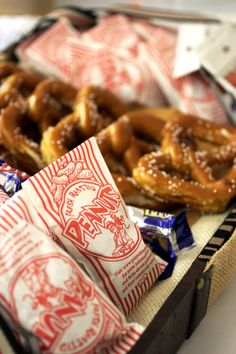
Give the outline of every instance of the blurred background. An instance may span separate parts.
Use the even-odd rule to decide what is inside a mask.
[[[191,10],[201,12],[230,12],[236,10],[236,0],[132,0],[134,1],[122,0],[115,1],[109,0],[86,0],[88,1],[80,0],[26,0],[22,1],[16,0],[0,0],[0,14],[42,14],[47,12],[56,7],[64,5],[74,5],[88,7],[92,7],[102,5],[107,5],[117,3],[130,3],[134,4],[150,6],[154,7],[174,9],[185,10]]]

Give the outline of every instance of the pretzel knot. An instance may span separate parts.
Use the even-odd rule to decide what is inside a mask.
[[[164,135],[162,143],[162,152],[147,154],[140,159],[137,166],[133,171],[133,176],[138,183],[146,190],[155,195],[164,198],[168,200],[187,204],[196,209],[206,212],[218,212],[223,211],[236,194],[236,129],[208,122],[192,117],[179,115],[165,126],[164,131]],[[215,175],[216,171],[215,166],[221,164],[228,164],[231,163],[222,177],[222,168],[220,176]],[[199,139],[203,140],[212,145],[210,150],[198,151]]]
[[[4,79],[1,85],[0,90],[0,108],[4,108],[10,103],[19,101],[26,100],[33,91],[38,83],[40,82],[41,78],[34,74],[19,71],[19,72],[14,73]]]
[[[62,118],[71,112],[72,112],[74,100],[76,95],[76,90],[69,85],[63,82],[58,80],[48,79],[49,80],[44,80],[39,83],[32,94],[29,99],[29,111],[32,118],[40,127],[41,132],[43,132],[50,126],[54,125]]]
[[[80,125],[84,135],[88,137],[92,136],[96,134],[115,120],[121,116],[128,111],[128,108],[114,95],[106,89],[100,87],[94,86],[88,86],[80,90],[75,100],[74,109],[75,113],[79,115],[80,119]]]
[[[153,149],[153,145],[137,138],[134,134],[133,127],[134,127],[136,131],[141,130],[141,117],[132,115],[132,118],[135,119],[135,124],[130,122],[129,115],[125,115],[96,135],[96,139],[101,152],[105,160],[117,186],[124,200],[128,204],[143,207],[161,210],[168,210],[173,209],[174,203],[166,201],[162,198],[151,195],[149,192],[144,190],[131,176],[132,171],[137,164],[139,160],[144,153],[149,152]],[[158,141],[160,132],[158,130],[158,136],[155,137]],[[149,128],[147,130],[153,134],[153,130]],[[158,120],[157,125],[159,126],[160,122]]]
[[[15,156],[21,165],[22,169],[29,173],[33,173],[44,167],[43,166],[40,150],[39,144],[40,138],[40,134],[37,125],[32,121],[28,115],[27,110],[27,106],[25,102],[21,103],[8,105],[1,113],[0,118],[0,122],[1,140],[5,148],[7,148],[10,153]]]
[[[107,90],[94,86],[88,86],[79,91],[77,95],[73,106],[74,110],[71,114],[67,115],[54,126],[49,128],[44,131],[41,143],[41,148],[43,159],[46,163],[50,163],[60,157],[73,148],[81,143],[88,138],[96,134],[110,124],[114,120],[115,120],[129,109],[121,103],[120,100]]]

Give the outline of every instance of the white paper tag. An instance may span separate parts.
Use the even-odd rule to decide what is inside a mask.
[[[199,61],[202,66],[209,72],[213,75],[215,79],[226,91],[231,93],[236,98],[236,88],[231,82],[228,73],[233,72],[236,66],[236,49],[235,45],[236,31],[236,26],[231,24],[227,24],[223,26],[210,37],[208,41],[201,44],[197,49]]]
[[[193,24],[186,24],[179,27],[177,42],[176,47],[176,53],[174,65],[173,74],[174,78],[179,78],[195,71],[199,70],[200,66],[198,55],[196,50],[203,41],[205,43],[215,30],[219,28],[219,25]]]

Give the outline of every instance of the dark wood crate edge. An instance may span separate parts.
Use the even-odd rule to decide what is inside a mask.
[[[210,284],[211,271],[204,273],[205,264],[198,259],[195,260],[190,268],[163,305],[160,310],[148,326],[139,340],[133,348],[131,349],[130,354],[174,354],[178,350],[185,339],[189,337],[206,313]],[[203,275],[208,280],[203,282]]]

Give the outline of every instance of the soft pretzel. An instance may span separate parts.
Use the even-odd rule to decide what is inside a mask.
[[[71,149],[71,148],[76,146],[88,138],[84,135],[84,131],[81,127],[80,118],[76,112],[65,117],[53,127],[49,127],[43,134],[41,145],[42,156],[45,163],[50,163],[63,155]],[[130,140],[133,136],[131,127],[127,120],[121,120],[121,121],[114,123],[100,132],[96,137],[101,151],[104,156],[110,152],[120,155],[124,153],[130,143]],[[88,135],[92,137],[92,134]]]
[[[156,208],[160,210],[165,210],[174,204],[165,202],[160,198],[152,197],[140,187],[137,184],[130,176],[134,167],[136,167],[138,161],[143,154],[152,151],[156,149],[156,145],[138,138],[134,135],[132,126],[130,121],[129,116],[124,115],[96,135],[96,139],[101,152],[102,153],[110,171],[113,175],[120,191],[125,201],[137,206]],[[64,118],[54,127],[50,127],[43,133],[43,137],[41,143],[41,152],[45,163],[50,163],[60,157],[72,148],[87,138],[83,134],[83,130],[80,125],[80,116],[74,113]],[[138,125],[140,117],[135,117],[135,122],[134,126],[136,130],[141,132],[142,128]],[[153,130],[151,130],[148,132],[154,136]],[[158,125],[159,121],[154,117]]]
[[[85,135],[89,136],[97,134],[101,130],[128,111],[128,108],[114,95],[109,91],[107,89],[95,86],[89,86],[80,90],[76,97],[74,106],[74,110],[80,117],[80,123],[82,128]]]
[[[41,142],[40,147],[42,153],[43,161],[47,164],[49,164],[65,154],[67,152],[81,143],[86,140],[86,138],[81,131],[79,122],[79,118],[76,113],[72,113],[61,120],[53,127],[49,127],[43,134]]]
[[[20,168],[27,172],[32,173],[36,172],[43,167],[39,146],[40,134],[37,126],[27,115],[27,105],[25,104],[10,105],[1,112],[0,119],[0,125],[1,137],[3,144],[8,150],[11,153],[15,156],[20,163],[22,167]]]
[[[205,212],[222,212],[236,194],[236,168],[235,164],[230,171],[223,179],[216,180],[203,184],[193,180],[187,180],[174,174],[175,170],[169,155],[161,155],[158,153],[152,153],[144,156],[140,159],[138,165],[133,172],[133,176],[138,183],[148,192],[163,199],[189,205],[193,208]]]
[[[50,163],[67,152],[71,148],[104,129],[111,121],[117,118],[127,110],[116,97],[107,90],[96,87],[87,87],[78,92],[74,106],[74,111],[70,116],[66,116],[53,127],[49,127],[43,134],[41,145],[41,149],[43,156],[43,158],[46,163]],[[100,114],[101,110],[106,110],[106,115]],[[118,138],[121,143],[124,140],[122,135]],[[108,118],[107,114],[111,114]],[[110,139],[104,138],[108,141]]]
[[[231,200],[236,194],[236,168],[235,164],[236,148],[236,129],[229,127],[204,121],[195,117],[190,118],[186,116],[178,115],[164,127],[162,146],[162,152],[149,154],[139,159],[138,165],[133,171],[133,175],[136,181],[146,190],[153,193],[155,195],[172,201],[186,203],[198,210],[210,212],[218,212],[224,210]],[[208,151],[196,151],[192,139],[197,137],[212,143],[216,146]],[[223,176],[215,179],[212,167],[216,164],[231,162],[232,166]]]
[[[155,209],[160,211],[165,210],[170,210],[177,206],[177,204],[172,202],[165,201],[165,200],[158,197],[155,197],[140,187],[140,186],[132,177],[119,174],[112,173],[112,176],[115,182],[118,189],[127,205],[131,205],[142,208],[146,208]]]
[[[178,109],[170,107],[146,107],[144,108],[134,109],[130,112],[128,112],[133,114],[131,115],[138,113],[139,115],[146,116],[146,115],[155,117],[159,120],[160,120],[164,123],[170,122],[176,115],[181,113]]]
[[[76,90],[58,80],[42,80],[38,76],[27,73],[13,63],[0,63],[0,107],[4,109],[0,113],[0,137],[4,146],[2,154],[13,159],[14,164],[30,173],[36,172],[45,165],[54,161],[91,136],[95,136],[99,147],[119,189],[126,203],[133,205],[161,210],[170,210],[181,204],[187,204],[196,209],[206,212],[218,212],[224,210],[236,193],[236,129],[202,120],[192,116],[181,114],[177,109],[161,107],[151,108],[141,108],[131,111],[120,100],[107,90],[96,86],[89,86],[76,93]],[[58,175],[55,183],[59,186],[68,177]],[[60,187],[56,196],[60,198]]]
[[[126,113],[123,117],[124,117],[129,120],[129,121],[136,136],[140,136],[157,143],[160,143],[162,139],[162,132],[164,128],[166,123],[157,117],[149,113],[142,113],[143,110],[139,110],[135,111]]]
[[[125,151],[127,150],[134,138],[132,128],[127,118],[121,118],[115,122],[104,129],[96,135],[96,139],[101,152],[104,155],[108,153],[112,153],[118,156],[122,157]]]
[[[198,147],[194,146],[195,138],[217,145],[224,145],[236,140],[236,130],[235,128],[206,121],[202,119],[191,116],[181,114],[177,114],[171,121],[166,124],[163,132],[162,151],[170,155],[174,166],[179,170],[186,173],[186,167],[190,165],[189,159],[192,158],[191,150]],[[216,155],[217,151],[219,154],[219,149],[208,151],[208,160],[210,155]],[[201,159],[198,159],[202,166],[203,166]],[[227,149],[230,150],[230,144]]]
[[[45,80],[38,84],[33,93],[29,99],[29,112],[32,118],[40,127],[41,132],[43,132],[50,126],[54,125],[63,117],[72,112],[72,108],[77,91],[69,85],[63,82],[58,80],[49,79]]]
[[[17,72],[7,77],[2,84],[0,88],[0,108],[4,108],[5,107],[10,103],[15,102],[26,99],[32,92],[36,86],[41,80],[41,78],[37,75],[24,72]]]
[[[149,152],[153,149],[153,145],[142,140],[136,138],[133,132],[132,126],[128,117],[127,116],[123,116],[105,129],[100,132],[96,137],[98,145],[111,172],[115,182],[122,196],[127,204],[134,205],[139,207],[152,208],[159,210],[170,210],[177,204],[170,201],[164,201],[162,198],[151,195],[139,185],[137,183],[131,176],[132,171],[137,165],[139,160],[144,153]]]
[[[161,139],[162,131],[165,126],[163,122],[156,117],[148,114],[144,115],[140,114],[139,111],[136,111],[127,113],[96,135],[97,142],[101,151],[104,155],[110,151],[116,155],[126,155],[126,160],[130,160],[129,155],[136,155],[135,162],[131,163],[132,169],[136,163],[138,158],[145,153],[158,149],[156,143],[160,143]],[[142,139],[143,137],[151,139],[149,142]]]

